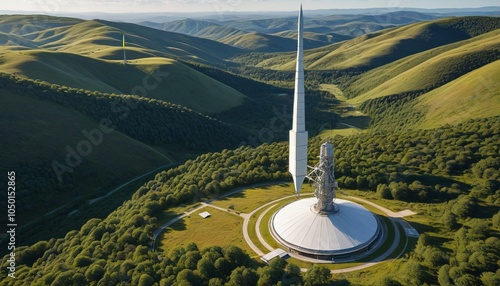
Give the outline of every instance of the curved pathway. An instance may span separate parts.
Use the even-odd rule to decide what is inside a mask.
[[[392,244],[390,248],[378,257],[369,262],[357,266],[341,269],[331,270],[331,274],[345,273],[364,269],[380,263],[392,254],[397,247],[401,239],[401,235],[396,225],[396,222],[400,223],[405,230],[407,234],[406,227],[411,226],[401,217],[416,214],[408,209],[400,212],[394,212],[384,207],[361,198],[346,196],[347,198],[366,203],[380,210],[389,217],[392,224],[395,230],[395,236]],[[246,242],[255,253],[259,256],[266,255],[251,239],[248,232],[250,218],[256,213],[264,208],[268,208],[259,215],[255,227],[256,235],[259,241],[266,249],[270,251],[274,250],[264,239],[260,231],[260,224],[265,214],[270,210],[277,205],[277,202],[297,196],[294,194],[267,203],[259,207],[248,213],[233,214],[241,216],[244,220],[242,229],[244,238]],[[263,183],[255,184],[250,186],[237,188],[230,192],[216,198],[203,203],[199,206],[190,211],[176,217],[170,220],[156,229],[153,235],[153,242],[151,247],[151,251],[155,251],[156,239],[167,227],[183,218],[192,214],[206,207],[212,207],[220,210],[227,211],[226,209],[209,204],[214,201],[248,189],[283,183],[285,182],[271,182],[269,183]],[[311,262],[315,259],[310,259],[300,256],[299,259]],[[308,270],[305,268],[301,268],[302,273]],[[397,256],[400,257],[404,250]],[[412,228],[415,232],[417,231]]]
[[[170,159],[169,159],[172,163],[158,167],[153,170],[138,176],[124,183],[108,192],[104,195],[96,198],[87,200],[87,204],[90,205],[109,196],[130,184],[138,180],[159,170],[173,167],[180,164],[179,163],[175,163]],[[69,202],[50,211],[41,216],[46,217],[52,215],[62,209],[68,207],[75,202]],[[20,230],[30,226],[32,224],[36,223],[39,219],[35,219],[20,227]],[[70,216],[78,212],[80,209],[76,209],[65,215]],[[78,200],[81,196],[76,197]]]
[[[391,218],[390,220],[395,230],[395,235],[392,243],[389,249],[379,256],[372,261],[364,264],[352,267],[334,270],[330,270],[332,274],[345,273],[359,270],[367,268],[382,262],[389,256],[392,254],[397,247],[400,241],[401,237],[394,220]],[[263,238],[260,232],[260,224],[265,214],[270,210],[278,204],[274,204],[266,210],[262,212],[259,216],[255,226],[256,233],[260,243],[266,248],[270,251],[274,250]],[[289,253],[289,255],[297,259],[313,263],[325,263],[324,261],[302,256],[297,254]],[[287,196],[273,201],[266,204],[253,211],[252,214],[261,209],[286,198],[290,198],[292,196]],[[308,268],[301,268],[301,272],[306,272]],[[258,249],[260,257],[265,254]],[[379,209],[382,208],[390,212],[392,212],[380,206],[376,205]],[[243,231],[248,233],[248,229],[243,228]],[[251,245],[256,245],[251,242],[246,241]],[[349,197],[352,199],[357,199],[353,197]],[[248,228],[248,223],[246,227]]]
[[[404,216],[415,214],[415,213],[408,210],[402,211],[397,213],[379,205],[360,198],[350,196],[346,196],[347,198],[360,201],[368,204],[380,210],[388,216],[395,231],[393,242],[389,248],[383,254],[369,262],[357,266],[335,270],[331,270],[331,274],[345,273],[364,269],[373,266],[382,262],[394,252],[400,242],[401,234],[396,225],[398,221],[404,228],[405,226],[403,223],[409,224],[401,218]],[[274,250],[263,238],[260,232],[260,228],[259,226],[264,215],[277,204],[274,204],[261,214],[260,214],[255,227],[256,233],[260,243],[270,251]],[[245,239],[255,252],[261,256],[265,254],[258,248],[254,249],[255,245],[248,236],[248,221],[244,226],[243,233],[246,234]],[[272,204],[284,199],[292,197],[293,196],[286,196],[288,197],[281,198],[268,203],[258,208],[252,212],[248,219],[256,212]],[[314,263],[320,262],[315,259],[291,254],[290,255],[298,259]],[[301,272],[306,272],[307,268],[301,268]],[[396,257],[398,258],[402,255],[403,251]]]
[[[264,216],[273,208],[279,204],[274,204],[264,211],[261,214],[258,218],[255,225],[255,229],[257,236],[264,247],[270,251],[272,251],[274,250],[263,238],[260,231],[260,224]]]
[[[387,216],[395,218],[401,218],[405,216],[408,216],[416,214],[416,213],[409,210],[405,210],[398,212],[394,212],[386,208],[374,203],[364,199],[356,197],[348,196],[343,196],[349,199],[357,200],[370,205],[380,210],[386,214]]]
[[[248,186],[236,188],[233,191],[229,192],[203,203],[198,207],[188,212],[178,216],[168,221],[156,229],[153,234],[153,240],[151,248],[152,251],[155,251],[156,241],[157,237],[169,226],[174,223],[191,214],[207,206],[212,207],[226,211],[228,210],[209,204],[212,202],[225,197],[230,196],[236,193],[241,192],[247,189],[261,187],[278,184],[289,183],[282,181],[275,182],[271,182],[259,183]],[[248,220],[255,211],[250,214],[241,213],[240,216],[244,218],[244,229],[246,224],[248,226]],[[265,255],[252,243],[250,246],[256,253],[260,255]],[[244,239],[248,242],[246,243],[251,242],[249,237]]]

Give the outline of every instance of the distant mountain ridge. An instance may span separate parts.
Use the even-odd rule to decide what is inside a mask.
[[[141,24],[158,29],[219,41],[236,47],[251,51],[262,52],[291,51],[295,49],[294,45],[288,40],[295,31],[297,26],[296,17],[244,20],[240,19],[226,20],[199,20],[191,18],[164,23],[142,22]],[[335,15],[312,18],[305,17],[305,24],[304,45],[306,49],[316,48],[387,28],[417,22],[436,19],[435,16],[414,12],[400,11],[377,15]]]
[[[83,19],[104,19],[112,21],[124,21],[138,23],[148,21],[157,23],[161,23],[189,18],[204,20],[209,20],[221,18],[221,17],[235,19],[247,18],[258,19],[296,16],[297,12],[293,11],[276,11],[240,12],[236,11],[200,12],[176,12],[160,11],[162,12],[141,13],[137,12],[131,13],[112,13],[98,12],[68,13],[60,12],[56,14],[49,14],[53,16],[78,18]],[[500,16],[500,6],[493,6],[470,8],[436,8],[432,9],[390,6],[390,7],[357,8],[349,9],[307,9],[305,6],[305,12],[311,16],[317,17],[333,15],[351,15],[355,14],[372,15],[378,15],[403,11],[416,12],[426,14],[437,15],[441,17],[458,16]],[[37,14],[37,11],[22,11],[0,10],[0,14],[12,15],[13,14]]]

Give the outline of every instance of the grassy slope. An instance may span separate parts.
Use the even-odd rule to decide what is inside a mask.
[[[226,39],[236,35],[240,35],[245,34],[245,32],[240,30],[229,27],[214,25],[213,26],[209,26],[202,29],[195,34],[195,36],[213,40],[216,40],[222,42]]]
[[[0,15],[0,32],[19,34],[26,34],[51,28],[66,26],[77,24],[84,21],[79,19],[74,18],[60,17],[55,17],[43,15]]]
[[[9,73],[21,74],[29,78],[36,79],[67,86],[112,93],[122,93],[131,94],[136,86],[143,86],[143,81],[147,75],[157,70],[168,74],[157,87],[148,90],[146,96],[186,106],[199,112],[210,113],[223,111],[240,105],[243,101],[245,95],[197,71],[174,60],[162,58],[150,58],[142,60],[134,60],[129,65],[85,57],[68,53],[41,51],[13,51],[3,49],[3,60],[0,64],[2,71]],[[154,78],[147,77],[148,83],[155,84]]]
[[[329,43],[331,44],[334,43],[340,42],[346,40],[352,39],[352,37],[333,33],[320,33],[308,32],[304,32],[304,44],[306,44],[308,40],[314,42],[312,43],[318,42],[323,43],[323,45]],[[280,32],[273,35],[275,35],[281,37],[289,38],[297,40],[297,32],[295,31],[283,31],[285,32]],[[317,46],[321,45],[318,43]],[[307,49],[307,44],[306,47]]]
[[[219,26],[219,25],[212,22],[200,20],[191,19],[187,18],[189,19],[178,20],[161,24],[160,25],[161,29],[167,31],[185,34],[192,35],[194,36],[202,30],[208,27]]]
[[[355,106],[371,99],[402,93],[420,93],[424,95],[418,105],[428,112],[421,126],[426,128],[439,126],[448,123],[457,123],[471,118],[495,116],[499,114],[500,106],[498,99],[497,73],[491,68],[498,65],[491,63],[499,59],[500,51],[500,21],[494,18],[476,17],[464,17],[420,23],[363,36],[353,40],[305,52],[305,61],[309,69],[369,69],[347,84],[348,88],[344,91],[352,98],[347,101]],[[259,66],[289,70],[293,68],[294,61],[287,61],[294,55],[290,53],[261,62]]]
[[[352,37],[386,28],[389,26],[400,25],[432,19],[436,17],[418,13],[401,11],[379,15],[339,15],[319,16],[309,17],[307,11],[305,13],[304,25],[305,31],[320,33],[337,33]],[[257,32],[269,34],[292,30],[296,30],[297,24],[297,20],[296,16],[281,18],[259,19],[243,19],[239,18],[221,21],[221,24],[242,30],[252,32]]]
[[[368,35],[363,39],[357,39],[347,42],[339,48],[319,60],[309,64],[309,68],[314,69],[330,69],[334,68],[339,69],[369,69],[380,66],[410,55],[443,45],[471,38],[467,30],[449,26],[450,19],[436,21],[419,23]]]
[[[455,49],[473,42],[498,34],[498,31],[494,31],[471,39],[439,47],[401,59],[380,67],[371,70],[365,73],[359,78],[355,79],[349,86],[347,92],[351,94],[351,97],[364,93],[373,89],[387,81],[423,63],[428,60],[438,56],[450,50]],[[435,81],[431,79],[431,83],[435,83]]]
[[[223,40],[224,43],[230,45],[241,48],[246,50],[266,52],[289,51],[295,49],[296,41],[292,39],[269,35],[254,32],[250,33],[241,35],[236,35],[229,38]]]
[[[204,21],[188,19],[175,21],[169,23],[165,23],[161,29],[168,31],[186,34],[202,38],[213,40],[245,50],[263,52],[290,51],[295,49],[295,41],[296,37],[282,37],[278,35],[271,35],[255,32],[248,32],[230,27]],[[305,39],[305,46],[311,48],[322,46],[329,42],[307,39]]]
[[[165,59],[156,58],[140,59],[136,63],[138,68],[148,72],[157,69],[170,75],[160,84],[159,88],[152,91],[151,93],[156,95],[165,97],[167,101],[184,105],[194,110],[204,113],[212,113],[224,111],[240,105],[243,103],[245,96],[238,91],[226,85],[215,80],[204,74],[176,61]],[[168,90],[168,94],[165,94],[165,90]]]
[[[199,20],[187,19],[164,23],[161,27],[161,29],[167,31],[181,33],[193,36],[214,40],[223,42],[224,39],[237,35],[245,34],[246,32],[233,28],[226,26],[222,26],[218,24],[210,22]]]
[[[67,145],[75,150],[81,141],[86,139],[82,133],[84,129],[89,131],[98,127],[99,123],[78,112],[51,102],[44,101],[1,90],[0,105],[0,134],[2,138],[1,145],[1,150],[17,150],[13,152],[2,152],[1,157],[2,165],[17,169],[21,181],[26,174],[21,171],[23,167],[35,168],[43,180],[55,181],[57,178],[51,166],[53,159],[64,165]],[[93,147],[91,154],[85,158],[79,166],[75,167],[72,176],[80,179],[72,191],[46,193],[41,196],[36,204],[32,201],[24,202],[22,196],[18,197],[21,204],[37,206],[33,210],[25,210],[26,218],[37,216],[72,200],[77,196],[96,196],[125,181],[162,165],[171,162],[161,154],[152,150],[147,146],[117,131],[103,135],[103,140],[101,144]],[[34,190],[20,190],[20,192],[33,192]],[[65,173],[63,179],[67,178]]]
[[[133,24],[111,22],[99,20],[86,21],[68,18],[27,16],[26,17],[2,16],[0,20],[7,28],[11,29],[10,34],[0,33],[0,42],[12,47],[0,47],[0,64],[2,71],[67,86],[113,93],[131,93],[136,86],[144,86],[143,81],[148,73],[152,73],[155,68],[160,68],[162,72],[170,74],[158,87],[148,90],[147,97],[159,99],[186,106],[199,112],[210,113],[220,112],[240,105],[244,98],[243,94],[219,82],[176,61],[164,58],[175,58],[217,65],[224,62],[223,58],[239,53],[239,49],[213,41],[159,30]],[[127,58],[131,64],[124,66],[115,62],[123,59],[122,37],[125,33]],[[27,49],[40,48],[35,51]]]
[[[284,34],[288,36],[281,36],[277,34],[273,35],[264,34],[255,32],[250,32],[252,33],[238,34],[220,39],[219,41],[245,50],[259,52],[279,52],[296,51],[296,34]],[[304,47],[308,49],[320,47],[330,44],[328,42],[309,38],[304,38]],[[324,39],[332,38],[334,36],[324,35]],[[339,39],[334,42],[340,41],[340,36]]]
[[[471,118],[483,118],[500,115],[500,83],[498,79],[500,78],[500,59],[494,62],[473,71],[420,97],[419,104],[428,107],[428,112],[421,126],[425,128],[433,128],[445,124],[455,124]]]
[[[359,103],[369,99],[406,92],[425,90],[434,88],[445,83],[454,77],[455,72],[458,76],[462,69],[465,73],[469,67],[474,68],[472,61],[477,62],[477,60],[471,60],[476,57],[484,58],[493,53],[500,53],[500,30],[497,30],[473,39],[459,45],[453,44],[447,49],[443,48],[434,49],[400,61],[387,67],[382,67],[374,70],[354,83],[353,86],[359,90],[363,89],[368,91],[351,100],[352,103]],[[370,85],[367,88],[365,84]]]
[[[366,71],[393,62],[411,55],[441,46],[465,40],[478,35],[476,31],[484,33],[500,28],[500,20],[492,17],[463,17],[461,18],[453,18],[413,24],[397,28],[389,29],[361,36],[343,43],[306,51],[305,56],[305,67],[309,69],[325,70],[334,69],[356,69]],[[259,65],[281,70],[292,70],[294,66],[294,57],[292,53],[265,61]],[[483,26],[478,28],[475,24]]]
[[[94,20],[84,21],[75,19],[52,17],[38,18],[34,16],[27,16],[28,20],[17,17],[4,16],[0,21],[8,22],[4,32],[23,37],[42,48],[90,56],[98,58],[119,60],[123,58],[122,43],[122,35],[125,34],[130,59],[151,56],[173,57],[206,63],[221,64],[224,58],[232,56],[241,52],[239,49],[218,42],[160,30],[134,24],[112,22],[101,20]],[[21,28],[27,25],[25,21],[35,28]]]

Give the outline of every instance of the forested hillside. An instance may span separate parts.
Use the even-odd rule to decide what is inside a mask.
[[[428,203],[417,206],[421,216],[428,219],[420,221],[419,229],[433,229],[419,239],[414,254],[398,262],[398,270],[388,273],[377,273],[371,281],[390,280],[406,284],[420,284],[424,282],[448,281],[457,284],[464,280],[487,284],[494,280],[498,266],[485,261],[497,261],[500,245],[495,233],[499,226],[498,199],[498,142],[500,135],[500,120],[496,118],[472,121],[459,125],[423,131],[412,131],[399,134],[375,134],[349,137],[334,137],[333,142],[336,147],[337,175],[342,186],[375,189],[381,198]],[[144,285],[179,283],[210,284],[236,283],[234,279],[245,273],[245,277],[257,283],[277,283],[282,275],[268,275],[272,272],[283,273],[295,268],[285,262],[277,262],[267,266],[258,265],[250,260],[249,256],[234,246],[224,246],[200,250],[193,244],[186,249],[177,249],[171,253],[157,253],[150,250],[152,232],[158,224],[157,216],[178,204],[192,202],[202,197],[211,197],[232,188],[257,182],[288,178],[286,171],[286,143],[273,143],[254,148],[246,147],[203,155],[176,168],[159,174],[135,193],[133,197],[106,218],[89,220],[79,231],[71,231],[63,238],[39,242],[29,247],[20,248],[17,253],[20,265],[17,271],[18,280],[3,280],[8,285],[20,283],[63,285],[90,285],[100,283],[117,284],[127,282]],[[321,140],[311,140],[310,159],[314,162]],[[431,241],[446,238],[447,243],[438,246]],[[430,219],[434,218],[432,225],[421,225]],[[312,279],[312,274],[301,279]]]
[[[202,113],[214,113],[224,111],[237,106],[243,102],[245,96],[235,89],[227,86],[172,59],[153,57],[131,61],[126,66],[121,63],[91,58],[70,53],[34,50],[29,50],[20,52],[6,51],[2,54],[3,60],[0,65],[3,72],[60,85],[76,88],[107,93],[126,94],[134,94],[145,97],[157,99],[184,106]],[[141,88],[144,83],[148,85],[148,89]]]
[[[220,121],[193,111],[187,108],[158,100],[126,95],[105,94],[94,91],[85,91],[18,78],[3,74],[0,78],[2,121],[0,131],[3,137],[2,150],[17,150],[2,154],[2,163],[20,173],[18,189],[20,193],[18,215],[25,219],[30,220],[67,204],[80,205],[87,200],[100,196],[112,188],[134,177],[182,159],[182,153],[235,148],[249,136],[245,132]],[[18,238],[20,242],[33,236],[33,229],[24,231]],[[82,147],[85,142],[92,142]]]

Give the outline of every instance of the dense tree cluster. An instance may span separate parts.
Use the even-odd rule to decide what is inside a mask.
[[[500,117],[472,120],[456,126],[445,126],[437,129],[408,131],[396,133],[374,132],[369,136],[365,134],[346,138],[342,137],[333,138],[335,148],[340,151],[335,153],[336,167],[335,173],[341,187],[375,190],[384,198],[408,201],[419,201],[426,202],[434,200],[446,200],[457,197],[461,193],[470,191],[476,197],[486,199],[491,202],[498,200],[498,167],[500,132]],[[483,181],[468,185],[448,178],[452,176],[465,176],[475,180],[482,179]],[[314,139],[312,146],[318,146],[321,142]]]
[[[184,63],[195,69],[216,80],[229,86],[254,99],[260,99],[267,97],[271,94],[283,93],[287,93],[294,92],[289,89],[280,87],[262,82],[250,79],[250,78],[210,66],[206,65],[202,65],[197,63]]]
[[[441,208],[444,212],[443,224],[449,232],[443,231],[447,236],[451,236],[451,241],[446,246],[433,242],[436,238],[422,233],[408,263],[414,269],[407,278],[408,282],[419,284],[425,281],[430,284],[434,281],[440,285],[497,285],[500,281],[500,271],[498,263],[500,259],[500,240],[491,226],[492,218],[479,218],[470,210],[464,213],[462,207],[466,204],[470,205],[472,198],[467,195],[463,195],[457,200],[444,204]],[[458,229],[457,219],[453,219],[453,226],[446,225],[451,214],[462,218],[458,221],[462,224]],[[457,208],[456,204],[463,204]]]
[[[283,156],[286,151],[286,145],[274,143],[270,145],[265,144],[258,148],[242,147],[233,151],[225,150],[219,153],[209,153],[187,162],[183,165],[157,175],[156,179],[149,182],[139,189],[132,198],[103,220],[99,219],[91,219],[78,231],[71,231],[63,238],[40,242],[34,245],[17,249],[18,267],[16,280],[6,280],[13,284],[24,285],[34,283],[60,285],[93,285],[98,282],[115,285],[128,281],[134,284],[156,282],[166,279],[194,281],[202,280],[208,283],[203,274],[193,273],[199,261],[198,254],[202,257],[204,253],[191,253],[186,249],[186,257],[180,265],[179,259],[167,258],[150,251],[152,233],[157,225],[157,216],[160,211],[179,204],[194,201],[203,196],[212,197],[227,189],[262,181],[267,181],[287,178]],[[226,265],[226,261],[222,260],[217,263],[215,257],[214,265],[224,270],[219,278],[224,283],[228,281],[232,271],[238,267],[246,265],[247,261],[238,258]],[[256,276],[249,270],[239,269],[242,276]],[[241,253],[241,250],[231,247],[235,253]],[[195,256],[190,261],[188,254]],[[222,255],[231,256],[222,251]],[[162,285],[171,285],[164,281]]]
[[[500,20],[496,17],[471,16],[471,17],[450,18],[450,19],[439,21],[437,25],[443,28],[450,29],[454,29],[462,32],[467,34],[468,36],[473,37],[492,31],[496,29],[500,28]]]
[[[412,92],[388,96],[367,100],[361,104],[360,109],[371,118],[370,125],[371,127],[380,131],[398,131],[404,128],[408,128],[416,125],[424,118],[425,112],[418,107],[416,98],[424,92]]]
[[[234,147],[240,143],[245,134],[237,128],[202,114],[193,111],[185,107],[158,100],[129,95],[104,94],[94,91],[83,90],[47,84],[4,74],[0,74],[0,87],[21,94],[51,101],[81,112],[99,121],[107,119],[120,131],[140,141],[156,145],[178,144],[187,148],[195,150],[219,150],[223,148]]]
[[[235,187],[265,181],[289,179],[286,171],[287,145],[283,143],[273,143],[254,148],[246,147],[214,153],[205,154],[178,167],[161,173],[137,190],[133,197],[104,219],[91,219],[78,231],[71,231],[63,238],[40,242],[17,250],[18,268],[16,280],[7,280],[10,284],[97,285],[97,283],[150,285],[154,283],[169,285],[174,281],[179,285],[189,284],[220,285],[268,285],[285,281],[310,285],[325,285],[330,278],[322,268],[311,268],[310,273],[300,276],[296,266],[277,261],[262,267],[249,262],[248,255],[233,246],[221,247],[200,250],[194,245],[167,254],[150,252],[152,233],[158,224],[157,217],[161,212],[179,204],[193,202],[203,197],[213,197]],[[485,171],[495,164],[499,152],[497,144],[500,134],[500,118],[471,121],[457,126],[447,126],[433,130],[412,131],[396,134],[381,134],[371,133],[367,136],[337,137],[333,139],[336,150],[336,174],[341,185],[384,190],[383,195],[397,199],[431,201],[435,198],[450,197],[457,198],[444,206],[439,221],[449,232],[458,229],[455,245],[450,249],[436,247],[423,236],[416,248],[415,254],[404,266],[407,271],[407,284],[439,279],[458,284],[473,279],[492,286],[498,279],[498,265],[490,262],[498,258],[498,238],[492,236],[490,224],[499,226],[500,215],[496,213],[485,218],[472,218],[480,201],[499,203],[498,184],[491,180],[483,178]],[[429,184],[435,175],[442,181],[451,175],[478,176],[483,183],[473,187],[478,191],[468,193],[462,184],[453,183],[449,186]],[[314,165],[321,140],[311,139],[309,162]],[[497,171],[487,177],[498,176]],[[484,170],[474,172],[474,168]]]
[[[288,175],[286,172],[286,162],[285,157],[287,153],[287,145],[280,143],[274,143],[272,144],[265,144],[255,149],[247,146],[239,148],[233,151],[229,150],[224,150],[219,153],[214,153],[204,154],[176,168],[160,173],[156,176],[156,181],[163,190],[162,195],[167,203],[163,207],[173,204],[184,203],[204,197],[213,197],[231,188],[242,185],[252,184],[260,182],[287,179]],[[141,195],[141,192],[137,192],[134,197]],[[160,205],[163,199],[160,198]]]

